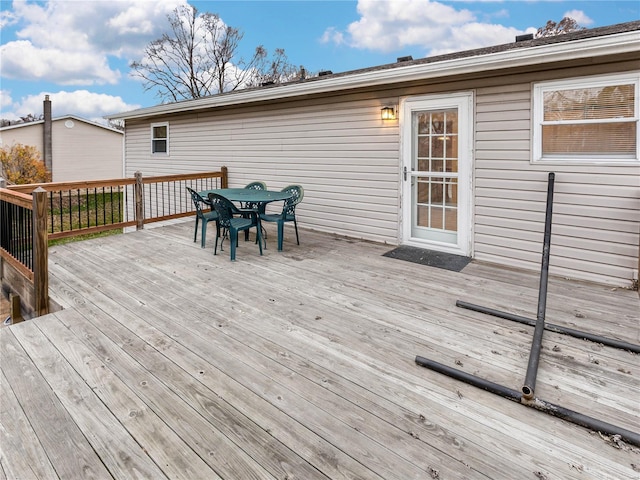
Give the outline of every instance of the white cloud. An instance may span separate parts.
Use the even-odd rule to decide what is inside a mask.
[[[433,55],[513,42],[516,35],[524,33],[518,29],[497,24],[479,22],[474,13],[466,9],[459,9],[431,0],[395,0],[391,2],[375,0],[358,0],[358,11],[361,16],[359,20],[350,24],[347,29],[348,34],[341,38],[336,31],[325,32],[324,41],[337,38],[356,48],[390,52],[418,46],[427,55]],[[500,10],[495,16],[506,16],[506,10]]]
[[[6,108],[11,106],[12,105],[12,101],[11,92],[7,90],[0,90],[0,109],[4,110]]]
[[[501,9],[489,15],[489,17],[494,18],[510,18],[510,12],[506,9]]]
[[[472,22],[451,29],[449,37],[440,41],[437,46],[433,48],[429,51],[429,55],[438,55],[453,52],[462,51],[489,46],[510,43],[514,42],[517,35],[523,33],[518,29],[495,24],[489,24]],[[525,33],[535,33],[537,29],[531,28]]]
[[[320,39],[320,43],[333,43],[337,45],[343,44],[345,40],[344,38],[344,34],[336,29],[335,27],[328,27],[325,31]]]
[[[595,22],[591,18],[586,15],[583,11],[579,10],[571,10],[564,13],[563,17],[568,17],[574,19],[581,26],[585,27],[593,24]]]
[[[121,76],[120,72],[109,67],[106,56],[92,54],[87,51],[65,51],[55,48],[42,47],[38,48],[29,41],[21,40],[0,46],[0,54],[3,60],[3,76],[7,78],[29,80],[44,80],[64,85],[116,84]]]
[[[110,66],[110,60],[117,58],[129,60],[138,57],[146,45],[152,40],[159,37],[167,27],[167,15],[177,6],[186,3],[186,0],[149,0],[87,1],[52,0],[42,3],[14,2],[11,17],[6,19],[17,27],[16,34],[18,41],[10,42],[3,46],[3,75],[11,74],[11,78],[29,78],[54,82],[64,85],[116,83],[121,73]]]
[[[29,114],[38,115],[42,114],[45,95],[49,95],[52,105],[52,117],[59,117],[72,114],[98,123],[106,124],[107,122],[103,117],[107,115],[140,108],[140,105],[128,104],[119,96],[115,96],[90,92],[86,90],[77,90],[75,91],[43,92],[23,98],[19,101],[10,104],[13,112],[3,112],[0,117],[13,120]],[[4,94],[2,102],[4,103]]]
[[[13,13],[13,12],[7,10],[3,10],[1,11],[0,12],[0,28],[4,29],[16,23],[18,21]]]

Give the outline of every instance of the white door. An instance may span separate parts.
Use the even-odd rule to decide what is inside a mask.
[[[472,139],[472,103],[473,97],[471,93],[461,93],[408,98],[402,104],[402,128],[403,192],[402,208],[403,214],[402,243],[425,248],[467,256],[471,256],[471,232],[472,228],[471,201]]]

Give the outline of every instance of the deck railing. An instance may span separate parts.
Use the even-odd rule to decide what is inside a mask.
[[[29,315],[38,316],[49,312],[48,279],[47,220],[46,211],[46,192],[41,188],[37,188],[29,195],[2,188],[5,182],[0,179],[0,240],[1,276],[2,290],[16,294],[17,302],[11,301],[12,317],[19,321],[22,317],[21,310],[21,298]]]
[[[223,167],[220,171],[149,177],[145,177],[138,171],[133,178],[92,181],[16,185],[8,187],[11,191],[29,194],[37,188],[42,188],[47,191],[48,228],[48,239],[55,239],[135,226],[141,230],[145,224],[193,215],[195,210],[190,197],[185,187],[189,186],[195,190],[203,190],[227,187],[227,168]]]
[[[63,182],[6,186],[0,183],[0,256],[3,262],[2,275],[2,288],[22,297],[20,303],[27,316],[38,316],[48,312],[47,240],[95,233],[129,227],[144,228],[144,224],[194,215],[195,208],[185,187],[201,190],[228,187],[227,167],[222,167],[220,171],[150,177],[145,177],[138,171],[134,178],[76,182]]]

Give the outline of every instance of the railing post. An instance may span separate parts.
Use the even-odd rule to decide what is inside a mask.
[[[142,230],[144,227],[144,216],[143,193],[142,172],[136,171],[134,175],[136,180],[135,187],[135,216],[137,224],[136,226],[137,230]]]
[[[9,297],[9,306],[10,310],[9,312],[11,320],[11,324],[16,324],[24,321],[21,310],[21,297],[10,292]]]
[[[38,188],[32,192],[33,202],[33,262],[34,284],[34,303],[33,307],[35,315],[40,316],[49,313],[48,276],[48,244],[47,221],[47,192],[41,187]]]
[[[11,223],[9,216],[10,214],[10,210],[7,205],[2,205],[0,212],[0,246],[8,249],[9,237],[9,227]],[[0,188],[6,188],[6,180],[0,176]],[[6,213],[7,218],[4,218]]]
[[[228,188],[228,170],[226,166],[222,166],[221,169],[222,174],[221,181],[221,188]]]

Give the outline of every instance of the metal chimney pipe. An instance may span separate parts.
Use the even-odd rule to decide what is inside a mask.
[[[49,95],[45,95],[45,99],[43,103],[44,128],[43,131],[43,155],[46,168],[48,172],[52,173],[52,107]]]

